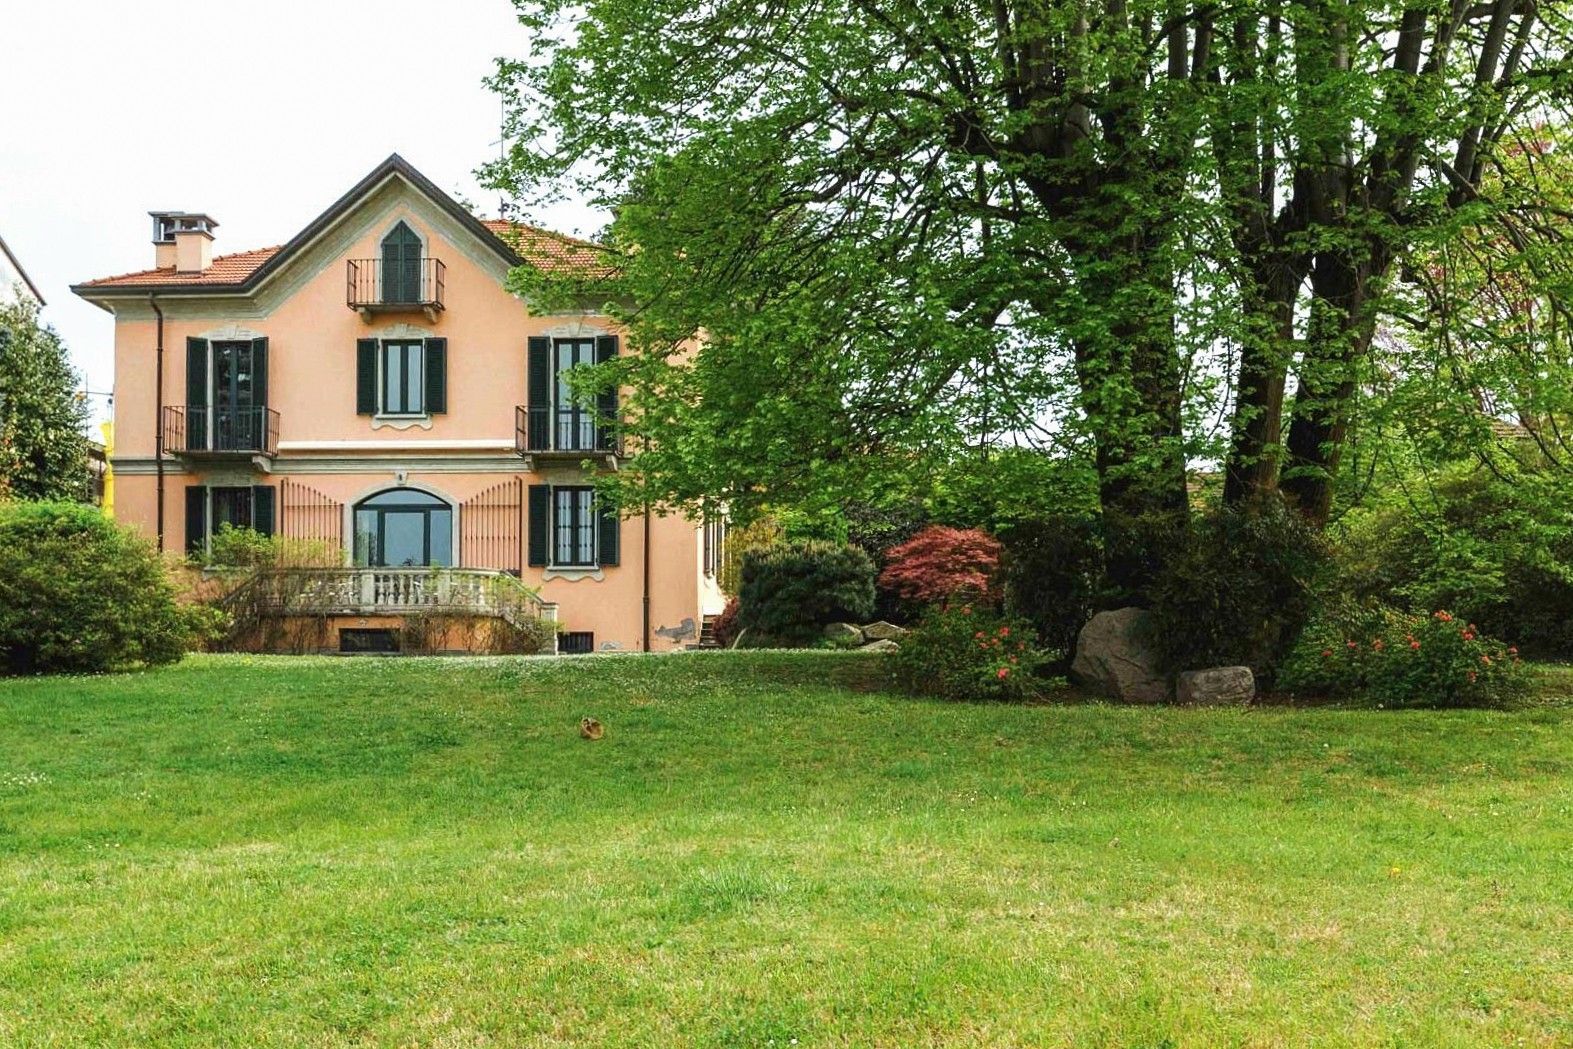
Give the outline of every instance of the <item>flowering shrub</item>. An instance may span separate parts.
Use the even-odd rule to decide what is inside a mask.
[[[1363,697],[1386,706],[1432,706],[1455,707],[1496,705],[1522,697],[1528,689],[1528,671],[1523,667],[1516,648],[1482,635],[1472,623],[1464,623],[1444,610],[1428,616],[1412,616],[1381,610],[1368,614],[1365,630],[1334,631],[1331,622],[1319,623],[1307,631],[1284,670],[1282,683],[1291,690]]]
[[[739,615],[739,599],[731,596],[727,601],[721,613],[717,615],[712,625],[712,635],[717,644],[724,648],[731,648],[738,637],[741,628],[738,621]]]
[[[900,641],[900,649],[888,657],[897,686],[910,693],[956,699],[1022,699],[1036,693],[1036,671],[1046,663],[1046,655],[1034,645],[1031,625],[1023,620],[1000,616],[979,607],[967,604],[930,610]]]
[[[978,529],[965,530],[934,525],[925,528],[911,539],[885,551],[886,566],[879,576],[878,585],[906,600],[921,604],[936,604],[963,597],[978,598],[992,593],[1002,547],[995,538]]]

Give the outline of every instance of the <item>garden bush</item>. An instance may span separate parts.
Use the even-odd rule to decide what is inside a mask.
[[[738,621],[739,613],[739,600],[735,597],[729,597],[721,613],[717,615],[712,625],[712,635],[719,646],[729,648],[737,641],[740,630]]]
[[[190,647],[200,614],[179,607],[161,561],[149,543],[107,519],[96,508],[68,503],[16,503],[0,506],[0,666],[6,673],[91,672],[174,662]]]
[[[1039,669],[1047,662],[1044,653],[1034,644],[1031,624],[1020,618],[1002,616],[980,606],[963,604],[930,609],[900,641],[900,648],[887,657],[896,686],[914,695],[930,695],[953,699],[1023,699],[1037,693]]]
[[[1337,590],[1360,601],[1377,601],[1418,611],[1442,607],[1540,658],[1573,659],[1573,493],[1561,477],[1528,475],[1504,478],[1478,468],[1451,467],[1429,478],[1411,478],[1390,490],[1374,505],[1359,507],[1347,515],[1339,528]]]
[[[1194,517],[1175,534],[1148,591],[1159,651],[1167,670],[1178,671],[1228,665],[1249,666],[1260,681],[1271,683],[1281,662],[1291,651],[1315,606],[1316,587],[1328,561],[1327,544],[1296,514],[1276,502],[1251,509],[1214,509]]]
[[[1466,707],[1502,705],[1524,697],[1529,689],[1529,673],[1520,660],[1517,648],[1482,634],[1476,624],[1463,621],[1444,610],[1428,615],[1412,615],[1379,605],[1349,614],[1321,616],[1308,628],[1284,666],[1279,685],[1289,691],[1322,696],[1363,699],[1390,707]]]
[[[923,606],[948,603],[956,599],[985,600],[994,594],[1001,548],[997,539],[980,530],[930,525],[910,539],[885,551],[885,567],[878,578],[878,586],[911,603]]]
[[[1067,514],[1017,522],[1001,534],[1004,551],[1001,573],[1005,612],[1029,621],[1042,645],[1055,659],[1061,670],[1067,667],[1074,653],[1078,633],[1094,612],[1101,584],[1102,554],[1096,518],[1089,514]]]
[[[739,628],[749,631],[749,645],[803,645],[818,639],[825,625],[842,620],[864,620],[874,606],[874,569],[870,557],[860,548],[817,541],[801,541],[752,550],[743,556],[738,617]]]

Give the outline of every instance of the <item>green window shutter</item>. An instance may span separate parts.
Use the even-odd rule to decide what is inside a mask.
[[[275,489],[268,485],[257,485],[252,487],[252,528],[262,535],[273,536],[276,528],[275,515]]]
[[[528,490],[528,512],[527,516],[528,538],[527,561],[530,566],[547,566],[548,560],[550,533],[551,485],[531,484]]]
[[[358,415],[376,415],[378,405],[377,388],[377,365],[378,339],[358,339],[357,344],[357,378],[356,409]]]
[[[185,488],[185,548],[188,554],[200,554],[205,550],[207,489],[196,484]]]
[[[621,520],[616,512],[602,507],[597,496],[598,561],[601,566],[616,566],[620,564],[620,542]]]
[[[551,429],[550,420],[553,379],[551,353],[551,339],[544,337],[529,337],[527,351],[527,450],[536,451],[550,450]]]
[[[446,404],[446,338],[430,338],[425,341],[425,409],[428,414],[445,413],[447,409]]]
[[[186,449],[191,450],[201,450],[207,448],[208,416],[208,340],[191,337],[187,339],[186,374]]]
[[[615,421],[618,415],[619,391],[615,385],[597,395],[597,445],[599,449],[608,451],[615,450],[616,442]],[[619,349],[619,338],[614,335],[603,335],[596,338],[596,364],[602,364],[616,357]]]
[[[252,402],[255,407],[265,409],[268,404],[268,339],[263,337],[253,340],[253,395]]]

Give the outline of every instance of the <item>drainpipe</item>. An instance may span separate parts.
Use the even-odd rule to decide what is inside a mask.
[[[645,502],[643,518],[643,607],[643,650],[648,653],[652,650],[651,621],[651,514],[649,502]]]
[[[156,316],[156,389],[155,434],[156,504],[157,549],[161,554],[165,548],[165,497],[164,440],[162,424],[162,414],[164,406],[164,315],[154,296],[149,295],[149,304]]]

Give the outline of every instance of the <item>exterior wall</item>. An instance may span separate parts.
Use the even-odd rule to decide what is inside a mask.
[[[587,483],[584,471],[574,463],[529,470],[514,450],[515,407],[526,401],[526,346],[528,337],[611,333],[606,319],[585,315],[534,315],[502,286],[507,264],[424,197],[400,181],[373,193],[338,226],[248,297],[160,298],[164,319],[164,404],[185,403],[186,338],[268,338],[268,406],[279,411],[279,455],[270,463],[191,464],[165,455],[164,549],[184,551],[184,490],[190,484],[272,484],[300,481],[345,507],[347,540],[349,507],[376,491],[403,484],[427,490],[455,504],[455,539],[462,533],[463,502],[500,481],[519,477],[527,483]],[[157,366],[155,314],[146,302],[118,300],[115,340],[116,517],[152,535],[157,529],[155,458]],[[558,606],[564,629],[594,632],[597,649],[640,650],[643,646],[644,520],[636,517],[621,522],[620,564],[587,573],[523,567],[522,580]],[[356,414],[356,339],[399,335],[447,338],[447,412],[419,420],[384,420]],[[425,253],[446,263],[445,309],[434,320],[417,311],[372,315],[369,323],[345,305],[346,260],[378,258],[382,238],[401,219],[425,241]],[[701,525],[679,517],[657,517],[650,524],[651,649],[660,651],[697,641],[703,613],[720,604],[701,568]],[[471,564],[460,550],[456,565]]]

